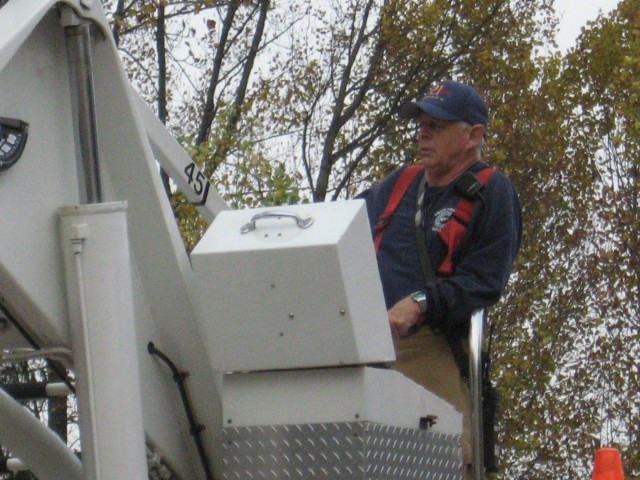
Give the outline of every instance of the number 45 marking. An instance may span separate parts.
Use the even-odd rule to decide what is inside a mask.
[[[201,198],[200,202],[193,204],[196,206],[201,206],[205,205],[207,199],[210,183],[202,172],[198,168],[194,162],[191,162],[184,170],[188,183],[196,194]]]

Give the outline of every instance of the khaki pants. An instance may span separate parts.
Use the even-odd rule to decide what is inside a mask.
[[[445,336],[435,334],[429,327],[422,327],[413,335],[396,340],[395,345],[397,359],[393,366],[393,368],[451,404],[463,414],[463,459],[468,472],[472,463],[471,432],[470,426],[471,408],[470,393],[467,385],[460,376],[460,372]],[[467,473],[464,478],[470,478]]]

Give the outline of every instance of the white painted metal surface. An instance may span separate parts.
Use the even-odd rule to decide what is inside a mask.
[[[221,212],[192,253],[192,263],[199,293],[200,322],[206,341],[212,367],[219,372],[247,371],[361,364],[390,361],[395,358],[364,202],[350,201],[250,210]],[[240,230],[266,211],[276,215],[255,221],[255,229],[244,233]],[[302,219],[314,219],[309,227],[300,227],[290,213]]]
[[[482,389],[482,348],[485,313],[484,309],[474,310],[471,318],[471,322],[469,338],[469,369],[470,399],[472,407],[471,416],[471,434],[473,461],[473,480],[482,480],[484,476],[484,445],[482,399],[483,394]]]
[[[3,446],[14,454],[19,456],[23,463],[27,465],[29,469],[35,473],[40,480],[83,480],[82,464],[59,438],[21,405],[0,389],[0,442]]]
[[[29,139],[21,159],[12,167],[0,175],[0,217],[4,227],[0,236],[0,299],[15,320],[36,339],[39,347],[66,347],[70,345],[60,239],[58,210],[61,206],[81,203],[77,170],[78,152],[60,8],[69,5],[94,23],[93,60],[98,139],[105,202],[127,201],[133,277],[131,286],[136,323],[135,354],[138,360],[142,393],[144,427],[149,443],[182,478],[204,479],[175,383],[166,368],[147,353],[146,345],[151,340],[181,368],[191,373],[187,382],[199,423],[204,425],[205,448],[211,458],[221,435],[221,413],[216,386],[216,377],[203,359],[205,355],[192,304],[191,271],[189,261],[158,175],[158,167],[143,124],[131,97],[131,93],[99,2],[95,2],[87,10],[76,1],[10,0],[0,11],[0,115],[29,122]],[[5,329],[0,332],[0,346],[7,348],[30,346],[11,325],[3,322]],[[104,288],[110,288],[110,279],[104,278]],[[122,399],[129,394],[120,391]]]
[[[62,276],[59,239],[57,233],[57,208],[64,204],[78,203],[78,188],[73,120],[66,62],[65,41],[56,10],[46,13],[21,45],[14,45],[13,38],[23,38],[23,32],[3,29],[14,18],[17,23],[32,26],[32,19],[26,22],[27,12],[17,8],[20,3],[12,1],[0,10],[0,30],[2,36],[15,33],[9,44],[16,47],[16,54],[1,65],[7,65],[0,72],[0,116],[18,118],[29,123],[29,139],[22,157],[12,168],[0,175],[0,207],[3,226],[0,238],[0,289],[7,305],[19,319],[30,319],[22,323],[42,346],[67,345],[66,304]],[[12,347],[17,345],[4,344],[4,335],[0,335],[0,344]],[[6,45],[0,53],[3,57],[7,50]]]
[[[185,195],[190,202],[197,206],[198,211],[208,222],[212,222],[219,212],[229,208],[216,189],[212,186],[198,167],[187,153],[169,133],[147,104],[130,88],[131,99],[142,119],[154,154],[160,164]]]
[[[222,388],[225,425],[225,441],[222,451],[224,462],[223,479],[245,478],[314,479],[393,479],[462,480],[462,456],[461,443],[462,417],[453,407],[392,370],[367,367],[344,367],[338,368],[226,374]]]
[[[223,415],[225,426],[236,426],[281,425],[365,421],[398,427],[420,428],[420,417],[435,416],[435,425],[429,430],[440,433],[460,435],[462,431],[462,416],[448,403],[393,370],[367,367],[347,367],[343,368],[227,374],[223,378]]]
[[[288,218],[258,219],[255,230],[243,235],[238,230],[261,210],[233,212],[211,191],[202,209],[209,219],[218,216],[194,257],[195,276],[158,175],[158,160],[174,175],[179,186],[192,189],[193,198],[203,200],[197,174],[188,179],[189,160],[133,94],[124,73],[98,0],[10,0],[0,11],[0,115],[29,122],[29,139],[20,161],[0,175],[0,303],[37,344],[31,348],[67,349],[73,344],[74,368],[93,383],[79,386],[84,457],[91,471],[100,471],[99,462],[121,462],[93,447],[108,438],[124,439],[129,447],[124,460],[136,465],[131,471],[107,474],[112,478],[141,478],[140,451],[144,456],[144,431],[152,456],[161,456],[182,479],[205,479],[171,372],[146,351],[150,340],[189,376],[186,381],[198,425],[203,425],[204,448],[218,477],[221,471],[221,449],[226,420],[292,423],[322,417],[321,412],[334,412],[336,417],[361,415],[402,425],[415,423],[414,414],[424,407],[427,415],[434,399],[396,373],[357,368],[247,374],[224,377],[215,371],[246,370],[386,362],[394,357],[368,225],[362,202],[285,207],[315,220],[309,229],[300,229]],[[59,207],[83,203],[77,165],[81,164],[61,16],[67,8],[92,22],[94,33],[92,52],[99,162],[105,204],[66,209],[61,236]],[[69,317],[79,321],[79,298],[86,296],[88,317],[100,315],[97,322],[87,320],[88,336],[79,335],[76,323],[73,343],[69,336]],[[25,345],[18,331],[6,323],[0,334],[0,346],[9,349]],[[82,238],[81,264],[89,273],[89,282],[77,282],[76,256],[68,245],[71,238]],[[34,445],[31,433],[22,429],[0,429],[27,444]],[[48,462],[39,478],[77,478],[72,474],[56,475],[56,467]],[[28,464],[18,444],[0,442]],[[126,229],[122,211],[103,211],[127,201]],[[71,452],[53,453],[45,447],[36,454],[50,453],[55,461]],[[118,424],[126,402],[129,426]],[[340,410],[336,397],[349,397],[348,408]],[[65,284],[73,294],[68,308]],[[113,228],[108,225],[112,214],[119,218]],[[94,251],[94,238],[104,243]],[[100,234],[94,237],[94,219]],[[403,408],[388,408],[401,402]]]
[[[142,480],[147,478],[139,371],[135,344],[134,311],[132,293],[132,283],[126,215],[126,202],[63,207],[60,211],[62,244],[64,256],[71,332],[74,352],[85,480],[108,480],[120,478]]]

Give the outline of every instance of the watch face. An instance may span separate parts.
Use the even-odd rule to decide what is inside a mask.
[[[426,301],[426,295],[424,292],[420,291],[419,291],[411,294],[411,296],[415,301],[419,302]]]
[[[422,291],[418,291],[411,294],[411,298],[415,301],[417,302],[420,307],[422,313],[425,313],[427,309],[427,300],[426,293]]]

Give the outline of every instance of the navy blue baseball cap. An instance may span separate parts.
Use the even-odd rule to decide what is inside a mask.
[[[445,80],[435,85],[427,96],[421,100],[402,104],[399,109],[399,117],[406,119],[415,119],[423,112],[436,119],[443,120],[455,120],[464,121],[472,125],[480,124],[487,128],[488,120],[488,108],[484,100],[476,90],[465,84],[449,80]]]

